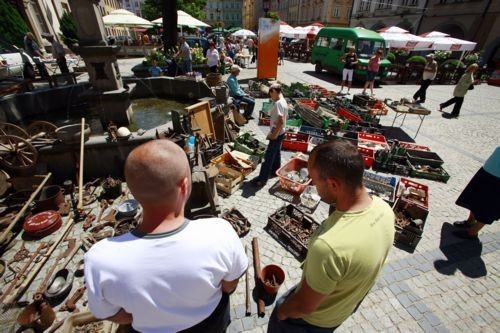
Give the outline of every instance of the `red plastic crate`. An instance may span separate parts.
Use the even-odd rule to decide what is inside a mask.
[[[302,100],[297,100],[297,104],[298,103],[312,110],[314,110],[318,107],[318,103],[319,102],[312,100],[300,99]]]
[[[304,160],[300,158],[292,158],[279,169],[275,172],[279,178],[279,181],[282,188],[288,191],[300,194],[304,191],[306,187],[310,184],[312,180],[310,177],[308,181],[302,183],[296,182],[286,177],[287,174],[292,171],[299,171],[303,168],[307,168],[308,161]]]
[[[418,150],[427,151],[431,151],[429,147],[415,144],[416,143],[406,142],[399,142],[399,146],[406,149]]]
[[[361,117],[350,112],[350,111],[343,107],[338,107],[336,111],[339,116],[344,118],[348,120],[356,123],[360,123],[362,120],[362,118]]]
[[[401,178],[400,181],[400,189],[399,193],[401,197],[405,187],[406,189],[412,188],[416,190],[420,190],[425,192],[425,195],[422,201],[410,196],[404,196],[405,200],[413,202],[427,209],[428,209],[429,197],[429,190],[428,186],[411,180],[406,178]]]
[[[285,132],[285,137],[282,143],[282,149],[297,151],[303,152],[307,152],[308,148],[309,139],[309,135],[300,133]]]
[[[372,141],[380,143],[387,143],[385,136],[381,135],[368,133],[364,132],[358,132],[358,140]]]
[[[357,148],[361,155],[368,157],[374,158],[375,153],[376,152],[372,149],[361,147],[357,147]]]
[[[374,162],[374,158],[366,156],[362,156],[363,158],[364,165],[365,169],[370,169],[372,166]]]

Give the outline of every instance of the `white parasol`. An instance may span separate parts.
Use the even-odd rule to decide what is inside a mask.
[[[107,15],[102,18],[105,25],[108,26],[131,27],[151,27],[154,25],[149,21],[144,19],[136,15],[131,12],[124,9],[119,9],[111,12]]]

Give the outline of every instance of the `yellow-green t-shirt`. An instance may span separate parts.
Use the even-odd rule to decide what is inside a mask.
[[[379,198],[374,196],[369,207],[359,212],[347,212],[336,211],[326,219],[310,240],[308,253],[304,263],[303,277],[314,291],[328,296],[315,311],[303,318],[308,323],[322,327],[334,327],[338,326],[351,315],[357,305],[372,287],[378,274],[382,268],[394,240],[394,214],[389,205]]]

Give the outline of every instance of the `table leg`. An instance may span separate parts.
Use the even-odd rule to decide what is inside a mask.
[[[415,134],[414,138],[415,140],[417,136],[424,120],[426,116],[427,115],[418,115],[421,121],[417,130]]]

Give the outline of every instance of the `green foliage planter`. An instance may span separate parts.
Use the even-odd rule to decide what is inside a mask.
[[[5,0],[0,0],[0,17],[2,18],[0,21],[0,34],[2,37],[2,41],[10,46],[11,45],[16,45],[22,48],[24,35],[29,30],[26,24],[16,9]]]
[[[466,67],[464,63],[456,59],[449,59],[447,60],[441,64],[441,67],[444,69],[457,69],[455,68],[463,69]]]
[[[391,63],[395,63],[396,57],[393,53],[388,53],[386,57],[386,59],[390,61]]]
[[[422,56],[415,55],[415,56],[410,57],[407,61],[407,63],[412,64],[418,64],[425,65],[426,61],[426,59]]]

